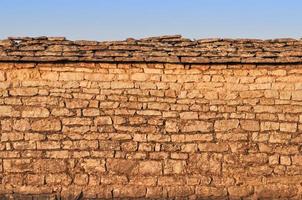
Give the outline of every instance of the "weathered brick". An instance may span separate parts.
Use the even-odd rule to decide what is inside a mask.
[[[111,82],[110,88],[111,87],[113,89],[121,89],[134,88],[134,83],[132,82]]]
[[[42,72],[41,74],[41,78],[47,80],[54,81],[58,81],[59,77],[59,74],[56,72],[50,72],[46,71],[48,72]]]
[[[148,115],[152,116],[153,115],[157,116],[161,115],[161,112],[160,111],[152,110],[141,110],[137,111],[137,114],[140,115]]]
[[[219,120],[215,122],[214,127],[215,131],[228,131],[234,129],[236,129],[239,125],[239,120],[231,119],[227,120]]]
[[[180,115],[180,119],[198,119],[198,113],[196,112],[183,112],[178,115]]]
[[[111,117],[107,116],[99,116],[101,117],[96,117],[94,121],[94,124],[97,125],[109,125],[113,123]]]
[[[40,132],[47,131],[60,131],[61,129],[61,124],[60,120],[56,119],[45,119],[41,120],[38,120],[33,122],[31,125],[32,130],[37,131],[42,131]]]
[[[108,171],[117,174],[123,174],[127,175],[131,174],[136,170],[134,169],[138,166],[138,162],[134,160],[115,159],[114,159],[109,159],[111,160],[107,160],[107,164],[106,165],[108,169]]]
[[[28,119],[20,119],[18,120],[14,120],[13,125],[13,129],[19,131],[26,131],[30,130],[30,123]]]
[[[259,121],[249,120],[240,120],[240,125],[243,130],[250,131],[258,131],[260,130],[260,126]]]
[[[56,141],[38,141],[37,144],[37,149],[60,149],[60,142]]]
[[[41,117],[44,118],[49,116],[50,112],[49,113],[48,109],[40,107],[28,107],[26,108],[22,111],[21,116],[25,118],[27,117],[32,118],[37,118]]]
[[[53,110],[52,108],[51,114],[54,116],[72,116],[74,115],[71,111],[66,108],[54,108]]]
[[[149,79],[149,75],[145,73],[135,73],[131,75],[130,78],[131,80],[138,81],[147,81]]]
[[[280,131],[289,132],[296,132],[297,130],[297,124],[295,123],[280,123]]]
[[[213,126],[213,124],[209,122],[203,121],[189,121],[184,125],[186,126],[181,127],[181,132],[210,132]]]
[[[252,186],[233,186],[228,188],[229,195],[232,197],[246,197],[252,195],[254,191]]]
[[[72,178],[67,174],[66,174],[62,173],[64,174],[47,174],[46,177],[46,184],[49,185],[61,185],[66,186],[70,184],[72,180]]]
[[[141,161],[140,163],[139,161],[138,168],[138,173],[142,175],[153,175],[151,176],[161,175],[162,173],[162,166],[161,162],[157,161]]]
[[[32,170],[32,163],[30,159],[4,159],[3,162],[3,171],[8,173],[9,172],[14,172],[12,173],[18,172],[16,173],[25,172],[31,172]]]
[[[260,127],[261,131],[274,130],[278,130],[280,126],[278,122],[267,122],[263,121],[265,122],[261,122]]]
[[[79,72],[80,73],[76,72],[60,72],[59,76],[59,80],[68,81],[79,81],[84,80],[84,74]]]
[[[175,133],[179,131],[178,123],[174,121],[166,121],[165,124],[165,130],[170,133]]]
[[[89,109],[83,109],[83,111],[82,111],[84,116],[88,116],[93,117],[91,116],[96,116],[100,115],[100,110],[98,109],[91,108]]]
[[[106,168],[105,170],[105,161],[101,159],[84,159],[82,163],[81,161],[81,167],[83,167],[83,168],[88,174],[99,173],[105,172]]]
[[[182,174],[186,173],[186,162],[181,160],[166,160],[164,163],[164,174]]]
[[[5,81],[6,80],[5,73],[4,71],[0,71],[0,81]]]
[[[74,183],[77,185],[79,185],[83,186],[88,184],[88,175],[86,174],[76,174],[74,179]]]
[[[229,150],[229,146],[227,144],[223,143],[202,143],[198,144],[198,147],[199,151],[204,152],[202,151],[207,152],[225,152]]]
[[[38,88],[15,88],[10,90],[9,89],[9,94],[13,96],[34,96],[38,94]]]
[[[114,74],[110,74],[94,73],[85,73],[84,78],[85,80],[94,81],[100,81],[104,82],[106,81],[110,81],[114,80],[115,76]]]
[[[227,190],[226,189],[222,187],[218,187],[217,189],[217,187],[209,186],[200,186],[196,187],[196,192],[197,196],[199,196],[203,198],[207,197],[213,198],[217,197],[215,198],[222,198],[226,196],[227,192]]]
[[[20,132],[3,132],[1,135],[1,141],[14,141],[23,140],[24,136],[24,133]]]
[[[14,110],[12,106],[8,106],[0,105],[0,117],[15,117],[19,116],[19,112]]]
[[[76,99],[72,99],[70,100],[66,100],[66,107],[69,108],[73,109],[74,108],[86,108],[88,106],[89,102],[85,100]]]

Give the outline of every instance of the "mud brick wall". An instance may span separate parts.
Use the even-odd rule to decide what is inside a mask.
[[[119,55],[134,51],[119,50],[126,44],[131,44],[132,39],[110,46],[119,52],[102,50],[102,58],[96,56],[102,44],[90,42],[78,42],[76,47],[85,50],[75,50],[69,46],[70,41],[59,38],[12,38],[0,42],[2,46],[2,55],[0,65],[0,197],[25,199],[34,198],[52,199],[56,197],[73,198],[82,191],[85,198],[200,199],[302,199],[302,193],[302,66],[299,62],[300,55],[294,45],[301,44],[300,40],[259,41],[229,41],[238,46],[234,55],[235,60],[230,60],[232,50],[227,41],[215,40],[207,40],[199,43],[208,47],[208,54],[216,52],[220,48],[220,57],[208,57],[188,51],[183,47],[182,51],[171,50],[169,55],[161,55],[150,61],[133,60],[129,62],[130,57],[125,55],[124,62]],[[163,37],[149,40],[149,44],[157,40],[166,48],[180,44],[186,45],[188,41],[177,36]],[[170,60],[173,52],[179,52],[177,60]],[[267,45],[276,51],[263,52]],[[147,55],[154,56],[155,49]],[[262,54],[256,51],[260,45]],[[247,60],[248,54],[255,55]],[[242,51],[242,45],[248,50]],[[28,57],[30,53],[34,53],[32,57]]]

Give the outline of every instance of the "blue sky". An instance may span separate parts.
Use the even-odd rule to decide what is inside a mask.
[[[69,39],[106,40],[118,40],[130,37],[139,38],[150,36],[154,36],[172,34],[180,34],[191,39],[219,37],[228,38],[276,38],[285,37],[302,38],[302,0],[0,0],[0,40],[9,36],[65,36]]]

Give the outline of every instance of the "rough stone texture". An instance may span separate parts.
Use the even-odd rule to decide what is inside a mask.
[[[143,38],[144,39],[136,39],[130,38],[123,41],[107,41],[103,42],[93,41],[69,41],[62,37],[56,38],[38,37],[34,38],[26,37],[10,37],[4,40],[0,40],[0,61],[25,61],[44,62],[67,61],[75,62],[84,61],[92,62],[96,61],[101,62],[143,62],[197,64],[224,63],[302,63],[302,40],[287,38],[269,40],[247,39],[225,39],[219,38],[192,40],[184,38],[180,35],[167,36]],[[59,79],[81,80],[84,74],[69,72],[67,73],[61,73]],[[145,81],[149,75],[138,72],[132,74],[130,80]],[[45,78],[49,77],[58,79],[57,75],[44,74]],[[148,71],[151,73],[157,73],[158,69]],[[4,77],[0,73],[0,80]],[[283,71],[278,71],[277,73],[283,73]]]
[[[0,64],[0,199],[54,199],[56,195],[70,200],[83,191],[85,198],[110,199],[114,198],[187,199],[302,199],[302,153],[301,149],[302,135],[302,64],[276,64],[281,59],[291,61],[292,57],[298,58],[300,40],[280,40],[262,41],[240,40],[211,40],[189,41],[176,36],[118,42],[106,42],[68,41],[63,38],[30,38],[12,39],[0,42],[0,49],[7,55]],[[202,60],[208,64],[169,63],[173,57],[196,56],[200,62],[204,57],[192,50],[205,52],[203,54],[217,53],[216,64]],[[160,55],[161,61],[155,62],[125,62],[126,54],[137,55],[136,59],[143,58],[139,55]],[[103,58],[120,58],[119,62],[59,62],[60,58],[71,61],[73,57],[87,61],[89,56]],[[263,63],[246,64],[243,60],[251,54],[254,56],[248,61],[255,61],[261,57],[272,57],[268,66]],[[241,63],[233,64],[230,59],[223,64],[218,60],[239,56]],[[166,54],[161,56],[155,49],[161,48]],[[43,62],[54,56],[56,62]],[[23,62],[24,57],[33,62]],[[13,62],[7,62],[9,57]]]

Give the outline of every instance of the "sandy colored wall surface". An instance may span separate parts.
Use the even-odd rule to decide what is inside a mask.
[[[281,198],[302,199],[302,157],[301,150],[302,134],[302,66],[297,64],[287,65],[219,64],[158,64],[143,63],[139,64],[89,63],[76,62],[72,63],[31,63],[1,62],[0,68],[0,194],[4,197],[34,197],[52,198],[56,195],[66,198],[77,196],[82,190],[86,198],[145,198],[238,199],[242,197],[249,199],[265,198],[272,199]]]

